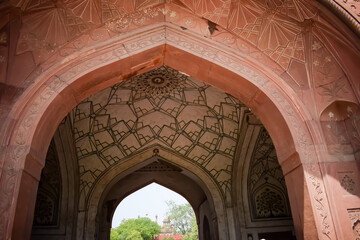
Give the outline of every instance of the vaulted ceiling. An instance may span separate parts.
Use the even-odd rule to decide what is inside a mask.
[[[285,216],[290,216],[287,200],[287,192],[283,174],[277,158],[275,148],[269,135],[251,110],[232,96],[218,89],[178,71],[166,66],[158,68],[130,78],[90,96],[73,109],[70,115],[73,135],[79,167],[80,183],[80,193],[86,202],[98,181],[114,167],[135,156],[139,156],[149,149],[154,151],[155,156],[161,151],[169,151],[173,154],[200,167],[216,183],[225,199],[235,190],[233,184],[236,180],[242,186],[247,185],[250,204],[254,205],[254,212],[259,211],[255,199],[271,189],[272,193],[281,196],[281,210],[278,214]],[[257,213],[254,217],[268,217],[262,213]],[[249,125],[256,126],[258,130],[250,130]],[[253,139],[251,144],[244,140],[244,138]],[[151,163],[147,169],[154,171],[152,167]],[[237,171],[241,178],[234,177]],[[239,164],[244,167],[238,168]]]
[[[78,105],[72,112],[73,131],[79,164],[81,180],[81,189],[86,195],[98,178],[112,166],[129,157],[139,153],[144,150],[156,146],[161,146],[172,151],[172,152],[196,163],[212,176],[224,193],[231,190],[231,172],[241,128],[247,116],[252,115],[247,107],[230,95],[168,67],[164,66],[122,82],[104,90],[88,98]]]

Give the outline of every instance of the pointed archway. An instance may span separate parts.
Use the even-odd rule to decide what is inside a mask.
[[[99,226],[95,226],[97,233],[95,233],[98,239],[108,239],[110,233],[111,221],[116,207],[124,198],[148,185],[152,183],[156,183],[169,189],[174,191],[182,196],[189,202],[193,209],[197,218],[198,226],[201,226],[201,220],[198,216],[203,215],[213,219],[212,232],[211,239],[220,239],[217,235],[218,223],[217,225],[216,213],[210,189],[202,189],[207,186],[195,175],[191,174],[189,170],[185,170],[180,167],[173,164],[157,155],[146,160],[139,165],[127,170],[125,174],[119,174],[124,177],[118,176],[111,181],[103,191],[99,204],[96,222]],[[91,218],[87,224],[91,225]],[[202,238],[201,233],[198,237]]]
[[[329,205],[325,194],[313,141],[308,126],[309,115],[299,100],[287,96],[295,96],[282,80],[275,76],[268,69],[255,65],[249,60],[244,60],[223,48],[211,62],[205,55],[198,54],[194,49],[190,49],[172,42],[168,45],[158,42],[148,45],[140,45],[144,48],[129,56],[122,56],[115,46],[121,48],[121,44],[115,41],[112,49],[105,47],[94,53],[89,50],[88,62],[84,61],[83,56],[73,57],[70,64],[55,67],[38,78],[37,82],[19,100],[10,115],[9,119],[19,119],[16,123],[7,122],[9,127],[4,130],[9,142],[4,158],[15,159],[22,170],[14,175],[11,165],[4,165],[10,175],[5,175],[1,182],[5,185],[16,178],[15,191],[7,191],[3,192],[5,203],[9,202],[14,193],[17,197],[16,207],[5,211],[9,219],[5,224],[9,237],[10,229],[20,228],[28,230],[21,232],[13,232],[14,236],[18,234],[28,235],[29,231],[28,221],[32,216],[33,205],[24,204],[24,199],[35,199],[24,188],[36,189],[40,171],[44,163],[47,147],[53,133],[63,117],[84,98],[130,76],[137,75],[165,64],[230,93],[250,107],[260,118],[269,132],[274,142],[283,171],[288,185],[296,186],[299,178],[304,185],[300,188],[291,188],[290,198],[293,214],[297,216],[295,224],[299,238],[304,238],[304,233],[316,236],[317,234],[334,235],[333,231],[326,230],[332,227],[332,220],[329,216]],[[157,26],[147,33],[146,37],[152,38],[167,30],[166,34],[174,34],[185,38],[190,42],[213,49],[211,44],[207,45],[206,39],[198,39],[166,25]],[[315,127],[312,131],[318,134],[319,129]],[[322,208],[315,207],[320,200]],[[176,58],[182,58],[188,60],[180,62]],[[229,239],[234,238],[234,233],[230,233]],[[24,211],[28,217],[23,219]],[[137,36],[135,31],[134,36],[127,36],[133,38]],[[94,217],[92,212],[89,216]]]

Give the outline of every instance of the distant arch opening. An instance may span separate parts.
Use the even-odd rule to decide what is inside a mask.
[[[198,180],[189,177],[190,173],[157,156],[155,156],[132,168],[126,173],[115,178],[103,191],[99,205],[96,222],[98,222],[97,231],[97,236],[101,239],[109,239],[110,235],[110,228],[118,226],[119,222],[127,222],[126,216],[118,218],[115,210],[118,206],[120,213],[122,209],[127,211],[129,207],[123,206],[129,202],[139,205],[139,208],[135,209],[129,218],[138,219],[146,217],[153,221],[158,223],[161,227],[161,233],[158,239],[172,236],[176,239],[181,239],[179,234],[184,235],[188,232],[193,235],[197,226],[202,226],[200,216],[208,216],[215,214],[214,204],[211,196]],[[188,211],[189,214],[184,214],[187,218],[188,226],[179,226],[181,221],[177,221],[170,215],[166,215],[166,209],[165,196],[169,193],[179,199],[173,203],[169,203],[169,210],[176,208],[185,206],[181,211]],[[164,202],[161,208],[165,208],[161,214],[150,210],[153,204],[160,201]],[[218,239],[216,229],[218,224],[214,222],[211,239]],[[195,219],[190,218],[192,212]],[[199,229],[199,235],[202,235]]]
[[[119,234],[128,234],[125,229],[128,221],[133,221],[137,219],[147,218],[158,225],[160,229],[159,235],[156,239],[160,240],[165,238],[181,239],[186,235],[198,236],[196,216],[194,210],[186,199],[179,194],[167,188],[156,183],[150,183],[150,184],[129,195],[121,201],[114,212],[112,219],[112,231],[111,235],[116,236]]]

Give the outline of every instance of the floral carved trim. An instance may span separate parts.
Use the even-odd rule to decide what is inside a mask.
[[[347,22],[352,29],[356,34],[360,35],[360,2],[356,0],[321,0],[322,3],[330,8],[332,11],[346,22]]]
[[[358,208],[356,209],[348,209],[348,212],[351,223],[351,227],[355,238],[353,239],[358,240],[360,240],[360,209]]]

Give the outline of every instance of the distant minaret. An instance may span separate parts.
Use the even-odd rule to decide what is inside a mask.
[[[154,216],[156,217],[156,223],[158,223],[158,215]]]

